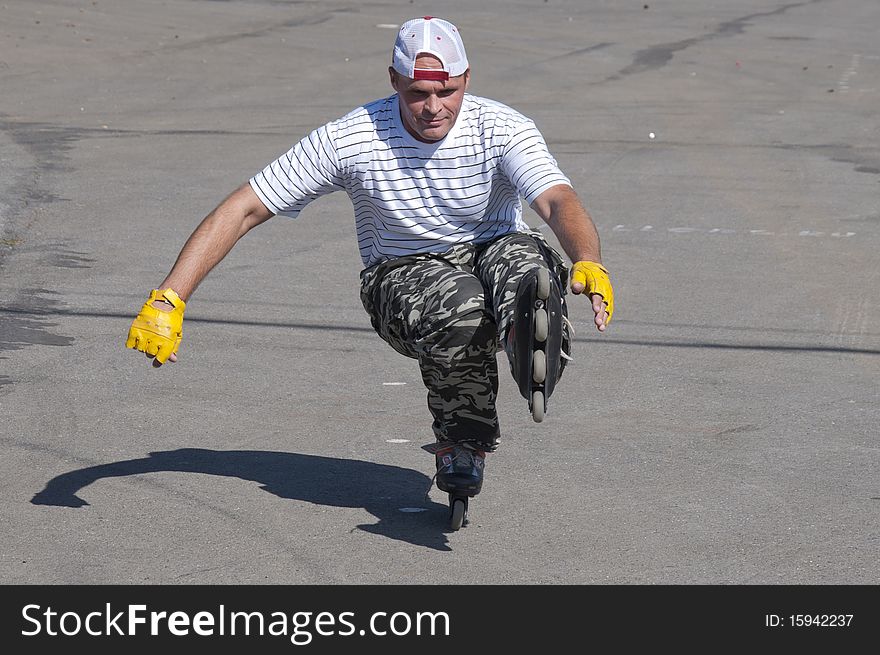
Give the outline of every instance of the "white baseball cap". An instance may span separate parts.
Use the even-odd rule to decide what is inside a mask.
[[[394,45],[392,66],[400,74],[413,79],[443,80],[461,75],[470,67],[459,32],[453,24],[445,20],[429,16],[424,17],[410,20],[401,26]],[[420,54],[429,54],[439,59],[443,69],[415,69],[416,59]]]

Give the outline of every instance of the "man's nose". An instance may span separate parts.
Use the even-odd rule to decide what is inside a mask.
[[[432,95],[427,98],[425,102],[424,107],[425,112],[431,115],[436,115],[441,111],[442,107],[440,100],[437,96]]]

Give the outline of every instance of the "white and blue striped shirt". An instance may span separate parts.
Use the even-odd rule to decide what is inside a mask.
[[[488,241],[503,234],[530,230],[522,217],[521,194],[529,204],[548,188],[571,182],[560,170],[533,121],[501,103],[465,94],[460,114],[446,138],[435,143],[422,143],[410,135],[401,121],[397,94],[371,103],[317,129],[252,178],[249,183],[266,207],[273,213],[295,218],[310,201],[333,191],[344,189],[353,203],[360,254],[366,267],[394,258],[415,253],[441,252],[458,243]]]

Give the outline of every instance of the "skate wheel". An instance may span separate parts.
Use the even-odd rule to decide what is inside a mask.
[[[542,300],[548,300],[550,293],[550,274],[548,269],[541,267],[537,269],[536,283],[536,297]]]
[[[544,418],[545,412],[544,393],[539,390],[535,390],[532,395],[532,404],[531,409],[533,420],[536,422],[542,422]]]
[[[465,500],[460,498],[456,498],[452,500],[450,526],[452,530],[459,530],[463,525],[465,520],[467,509],[467,504]]]
[[[549,333],[549,319],[546,310],[542,308],[535,311],[534,320],[535,324],[534,337],[537,342],[545,342]]]
[[[544,383],[546,376],[546,356],[543,350],[536,350],[533,354],[533,369],[532,378],[535,383]]]

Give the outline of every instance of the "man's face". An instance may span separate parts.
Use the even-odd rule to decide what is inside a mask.
[[[469,81],[469,71],[445,81],[423,80],[414,80],[399,74],[393,68],[389,68],[392,86],[399,95],[401,118],[408,132],[419,141],[434,142],[443,139],[449,132],[457,119]],[[440,63],[435,57],[426,56],[417,58],[416,68],[435,69],[442,68]]]

